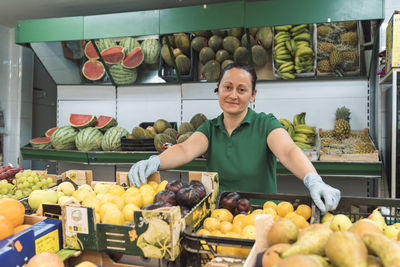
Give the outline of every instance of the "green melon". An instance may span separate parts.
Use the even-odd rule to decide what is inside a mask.
[[[199,55],[199,59],[202,64],[206,64],[209,61],[214,59],[215,58],[215,54],[214,50],[209,47],[203,47],[200,52]]]
[[[183,55],[183,53],[179,48],[175,48],[173,51],[173,54],[175,58],[180,55]]]
[[[174,35],[175,37],[175,44],[177,48],[181,49],[182,52],[188,55],[189,54],[190,44],[189,36],[184,33],[179,33]]]
[[[78,130],[70,126],[63,126],[58,129],[52,134],[51,139],[51,143],[54,148],[58,150],[70,150],[75,149],[75,143],[76,135],[78,134]]]
[[[228,33],[224,30],[211,30],[211,33],[214,35],[218,35],[222,37],[225,37],[227,34]]]
[[[244,47],[239,47],[235,50],[233,58],[235,62],[240,64],[244,64],[248,65],[250,61],[250,58],[248,49]]]
[[[166,35],[168,36],[163,36],[162,39],[162,45],[166,45],[167,43],[166,39],[168,38],[169,43],[171,47],[175,47],[175,39],[173,35]]]
[[[140,46],[139,42],[134,38],[130,37],[125,37],[120,40],[119,46],[122,46],[124,49],[125,55],[127,55],[135,48]]]
[[[182,122],[178,129],[178,134],[180,135],[184,134],[188,132],[194,132],[195,128],[193,126],[190,122]]]
[[[256,27],[251,27],[253,28],[249,28],[249,32],[251,36],[255,37],[258,30],[258,28]]]
[[[241,46],[248,48],[247,47],[247,34],[244,34],[241,39]],[[254,46],[256,43],[254,37],[250,35],[249,40],[250,38],[250,47]]]
[[[150,131],[151,133],[152,131],[153,138],[157,133],[154,127],[153,126],[149,126],[145,128],[147,129],[146,130]]]
[[[243,28],[232,28],[228,30],[228,34],[229,36],[233,36],[239,39],[242,36],[243,32]]]
[[[144,55],[144,63],[149,64],[155,64],[158,62],[160,53],[160,45],[158,40],[156,39],[147,39],[143,41],[140,46]]]
[[[139,126],[133,128],[131,134],[133,137],[134,138],[145,138],[145,129]]]
[[[229,52],[229,53],[233,54],[236,49],[240,46],[240,42],[239,39],[233,36],[228,36],[223,39],[223,48]]]
[[[219,62],[215,60],[209,60],[203,67],[202,72],[202,76],[205,80],[210,81],[216,81],[219,79],[220,73],[221,71]]]
[[[129,134],[128,131],[123,128],[119,127],[113,127],[109,129],[105,132],[105,133],[102,140],[101,146],[104,151],[120,151],[121,149],[121,137],[127,136]]]
[[[163,152],[163,145],[166,143],[175,144],[176,142],[175,138],[173,138],[170,136],[166,134],[162,133],[158,134],[154,137],[154,145],[156,149],[159,153]]]
[[[215,51],[217,51],[222,48],[223,38],[221,36],[217,35],[213,35],[208,41],[208,46],[211,48]]]
[[[178,133],[175,129],[171,128],[166,128],[168,129],[165,129],[163,133],[168,135],[175,139],[177,138],[175,137],[179,134]]]
[[[178,144],[183,142],[187,140],[193,133],[194,132],[188,132],[184,134],[183,134],[178,137],[177,142]]]
[[[200,52],[200,51],[203,47],[207,46],[207,40],[206,38],[201,36],[198,36],[194,38],[191,43],[192,47],[196,52]]]
[[[256,39],[258,44],[262,46],[266,49],[272,48],[271,47],[273,38],[271,27],[260,27],[256,35]]]
[[[156,135],[156,133],[149,129],[145,129],[144,131],[145,135],[144,138],[154,138]]]
[[[218,50],[215,56],[216,62],[217,60],[220,64],[221,63],[226,60],[230,58],[230,56],[228,52],[229,51],[223,50],[225,49],[222,49]]]
[[[165,63],[170,66],[173,67],[173,60],[170,53],[168,46],[165,44],[164,44],[161,49],[161,55]]]
[[[199,36],[203,37],[208,38],[212,35],[210,31],[194,31],[193,34],[194,32],[195,36]]]
[[[230,64],[234,63],[234,61],[230,59],[226,59],[228,60],[223,61],[221,65],[221,71],[224,69],[226,69],[224,68]]]
[[[190,73],[191,63],[189,58],[185,55],[180,55],[176,57],[176,64],[179,74],[184,75],[188,74]]]
[[[119,64],[115,64],[110,67],[109,71],[116,85],[126,85],[131,84],[135,82],[137,78],[137,68],[129,69],[123,67],[120,62]]]
[[[168,128],[172,128],[171,124],[167,121],[163,119],[160,119],[156,121],[153,125],[153,126],[157,133],[162,133]]]
[[[195,130],[204,122],[207,120],[206,116],[204,114],[200,113],[199,113],[195,115],[191,118],[190,122],[193,126]]]
[[[79,151],[96,151],[100,150],[102,141],[103,135],[100,130],[99,130],[94,127],[89,127],[80,131],[77,135],[75,141],[76,146]]]
[[[267,53],[265,49],[262,46],[258,45],[254,45],[252,48],[252,56],[253,64],[260,67],[265,65],[267,62]]]

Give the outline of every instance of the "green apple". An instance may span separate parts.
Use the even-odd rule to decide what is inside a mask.
[[[78,190],[81,189],[85,189],[89,191],[93,191],[93,189],[90,185],[86,184],[82,184],[84,185],[80,185],[78,188]]]
[[[67,181],[59,184],[57,188],[57,192],[62,192],[67,196],[71,196],[75,189],[72,183],[71,183]]]
[[[59,191],[57,191],[58,198],[63,197],[61,196],[65,196],[65,194],[63,192]]]
[[[31,208],[38,209],[41,204],[45,202],[56,204],[58,200],[58,195],[56,191],[49,189],[45,189],[47,190],[35,190],[30,194],[28,199],[28,203]]]
[[[398,235],[400,231],[400,229],[399,229],[395,226],[393,225],[389,225],[391,226],[386,226],[383,230],[384,235],[392,239],[397,240]]]
[[[70,201],[74,202],[77,201],[74,197],[70,196],[63,196],[58,199],[58,204],[64,204]]]
[[[334,216],[330,224],[330,229],[333,231],[346,231],[352,226],[352,222],[351,221],[347,216],[342,214],[339,214]]]

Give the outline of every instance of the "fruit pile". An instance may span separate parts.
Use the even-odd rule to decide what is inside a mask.
[[[126,37],[119,40],[109,39],[100,39],[95,43],[100,54],[103,60],[109,67],[109,73],[115,84],[120,85],[125,85],[134,83],[137,78],[137,71],[139,66],[143,63],[151,65],[158,63],[160,52],[160,47],[158,39],[146,39],[140,43],[135,39],[131,37]],[[87,59],[82,68],[82,72],[86,79],[93,81],[101,79],[105,73],[105,69],[102,62],[99,61],[99,56],[96,49],[91,41],[87,41],[85,45],[84,52]]]
[[[0,181],[5,180],[9,183],[12,183],[12,181],[17,173],[22,171],[25,169],[21,167],[5,166],[1,166],[0,169]],[[0,192],[1,194],[1,190]]]
[[[194,50],[199,53],[199,60],[202,65],[200,72],[201,80],[213,81],[217,81],[220,75],[220,72],[229,64],[236,62],[242,64],[250,64],[250,55],[252,55],[252,61],[255,67],[263,67],[267,62],[267,50],[271,48],[272,38],[272,32],[270,27],[262,27],[258,28],[250,28],[248,37],[243,28],[234,28],[227,30],[218,30],[194,32],[196,37],[193,39],[191,44]]]
[[[357,21],[347,21],[349,22],[327,23],[319,24],[317,28],[318,51],[317,54],[317,67],[318,75],[334,74],[337,76],[343,76],[350,71],[354,71],[359,69],[358,33],[357,32]]]
[[[288,132],[291,137],[297,146],[302,149],[312,149],[315,144],[315,137],[317,134],[313,127],[306,124],[305,119],[306,113],[302,112],[294,116],[293,123],[289,120],[284,118],[278,120],[284,127]]]
[[[10,236],[32,226],[28,224],[24,224],[24,220],[25,210],[24,206],[18,201],[14,199],[6,198],[2,198],[0,201],[0,240]]]
[[[170,67],[175,68],[174,61],[176,65],[177,71],[180,75],[186,75],[190,73],[192,67],[190,57],[191,56],[190,49],[190,38],[188,34],[184,33],[175,33],[177,34],[163,36],[162,39],[161,56],[163,61]],[[168,75],[166,69],[164,74],[164,76]],[[172,50],[172,56],[170,55]]]
[[[282,79],[295,79],[295,73],[300,73],[311,72],[314,66],[314,52],[311,46],[310,24],[301,24],[299,25],[293,25],[274,26],[274,43],[273,52],[276,72]]]
[[[309,267],[326,266],[368,266],[399,266],[400,258],[400,229],[394,225],[387,226],[385,220],[377,209],[366,219],[362,219],[352,223],[348,217],[342,214],[334,215],[327,213],[322,219],[322,224],[313,224],[300,231],[294,223],[285,218],[280,219],[274,223],[269,230],[266,238],[270,247],[264,253],[262,259],[262,267],[309,266]]]

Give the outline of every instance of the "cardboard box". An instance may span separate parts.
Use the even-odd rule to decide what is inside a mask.
[[[161,258],[169,260],[175,260],[179,255],[181,250],[180,246],[181,234],[186,225],[196,225],[215,207],[215,203],[218,193],[218,187],[219,183],[217,173],[193,172],[189,172],[189,180],[201,180],[206,189],[208,195],[199,203],[182,219],[179,206],[154,210],[146,210],[134,211],[134,220],[132,225],[117,225],[98,223],[95,222],[95,215],[92,208],[69,205],[62,207],[62,211],[64,240],[64,248],[83,250],[90,250],[141,256],[155,258]],[[125,173],[119,173],[118,178],[120,183],[124,178]],[[151,179],[159,179],[159,173],[156,173]]]
[[[400,68],[400,11],[395,11],[388,23],[386,30],[386,74],[393,68]]]
[[[90,170],[69,170],[61,174],[62,178],[62,180],[65,180],[67,177],[77,184],[78,186],[80,185],[87,184],[91,185],[93,180],[93,172]]]
[[[62,225],[61,220],[51,219],[38,216],[25,215],[24,224],[33,224],[32,226],[20,232],[2,240],[0,240],[0,258],[1,266],[14,267],[21,266],[27,262],[32,257],[37,254],[44,252],[57,252],[61,249],[63,244],[62,229]]]

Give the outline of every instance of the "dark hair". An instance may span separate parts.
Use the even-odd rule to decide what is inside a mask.
[[[249,65],[241,64],[235,62],[235,63],[228,64],[221,72],[218,82],[219,85],[226,71],[234,68],[241,69],[246,71],[250,74],[252,78],[251,83],[252,81],[252,92],[254,92],[256,84],[257,78],[256,72],[254,68],[253,67]],[[217,88],[213,91],[216,92],[218,91],[218,88]]]

